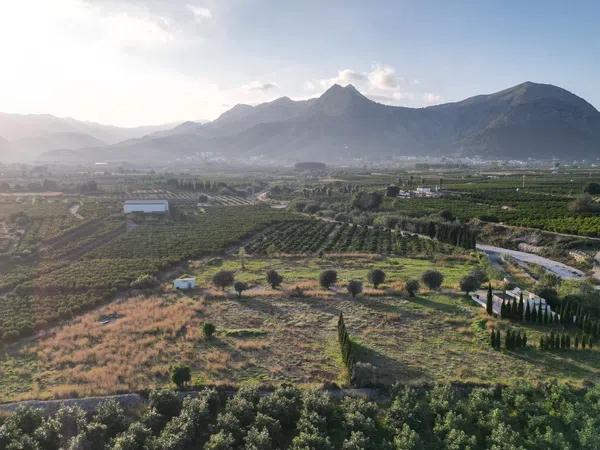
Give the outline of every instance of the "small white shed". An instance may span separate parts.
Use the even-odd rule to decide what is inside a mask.
[[[196,287],[196,279],[193,277],[183,277],[185,278],[181,278],[175,279],[173,285],[175,289],[179,289],[183,290],[192,289]]]

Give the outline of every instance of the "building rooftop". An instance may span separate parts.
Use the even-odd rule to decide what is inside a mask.
[[[138,200],[127,200],[123,203],[125,204],[168,204],[168,200],[149,200],[142,199]]]

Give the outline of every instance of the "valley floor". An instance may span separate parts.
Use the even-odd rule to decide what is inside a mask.
[[[76,318],[43,337],[12,346],[0,357],[0,397],[5,401],[34,398],[59,398],[128,392],[170,384],[170,368],[177,363],[190,365],[195,384],[238,384],[250,381],[269,383],[294,382],[304,386],[333,382],[343,385],[348,381],[341,359],[336,331],[338,315],[343,312],[350,337],[358,344],[357,360],[375,365],[376,382],[387,384],[398,382],[413,384],[437,381],[455,381],[479,383],[516,383],[556,378],[578,384],[600,381],[600,353],[597,349],[555,353],[539,351],[537,344],[542,327],[526,324],[515,324],[510,327],[527,331],[532,347],[518,352],[492,350],[488,343],[490,326],[505,330],[507,322],[488,318],[482,309],[456,290],[457,280],[474,267],[470,261],[441,260],[434,263],[428,260],[358,256],[326,259],[286,258],[258,258],[246,261],[244,270],[238,260],[225,260],[221,268],[236,269],[236,278],[262,284],[266,266],[276,268],[285,276],[284,286],[276,290],[262,286],[250,290],[241,298],[206,287],[206,282],[217,268],[199,264],[193,270],[203,288],[195,292],[178,292],[165,285],[155,292],[132,296]],[[444,273],[446,281],[439,292],[425,291],[412,299],[400,291],[403,281],[434,267]],[[383,267],[390,280],[380,289],[366,288],[363,294],[353,300],[342,287],[349,278],[366,278],[366,271],[373,266]],[[320,268],[337,267],[341,280],[337,289],[323,290],[315,280]],[[212,322],[217,330],[213,339],[205,339],[201,330],[204,322]],[[297,286],[305,292],[303,298],[292,295]]]

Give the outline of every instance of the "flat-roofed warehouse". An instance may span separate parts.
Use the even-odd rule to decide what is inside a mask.
[[[165,213],[169,211],[169,204],[167,200],[128,200],[124,202],[123,209],[125,214],[137,212],[148,213]]]

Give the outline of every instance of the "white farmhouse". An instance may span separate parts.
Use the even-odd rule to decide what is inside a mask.
[[[123,208],[125,214],[137,212],[146,213],[165,213],[169,211],[169,204],[167,200],[128,200],[124,202]]]
[[[196,279],[193,277],[183,277],[174,280],[173,285],[175,289],[179,289],[183,290],[192,289],[196,287]]]

